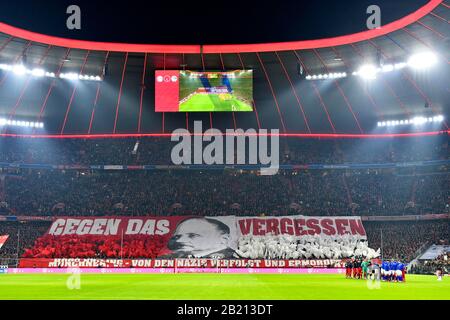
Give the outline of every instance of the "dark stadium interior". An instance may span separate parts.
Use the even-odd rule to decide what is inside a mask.
[[[69,32],[54,26],[61,24],[57,19],[43,23],[54,11],[32,17],[33,9],[42,10],[38,4],[25,1],[8,4],[6,10],[0,10],[0,64],[19,64],[55,73],[56,77],[36,77],[0,69],[0,235],[10,235],[0,252],[0,264],[18,268],[21,258],[43,258],[154,259],[160,257],[168,236],[122,235],[107,239],[94,235],[64,235],[62,240],[47,232],[57,217],[120,217],[271,217],[297,216],[316,217],[360,217],[366,231],[368,245],[383,258],[411,262],[432,245],[448,245],[450,237],[450,147],[448,121],[450,114],[450,5],[434,0],[436,6],[428,13],[405,26],[375,37],[342,44],[309,48],[301,41],[353,35],[365,30],[366,15],[361,23],[355,21],[358,10],[365,10],[370,1],[360,1],[339,20],[334,15],[338,4],[329,5],[321,22],[334,21],[342,27],[334,28],[332,23],[316,24],[324,3],[286,4],[278,8],[260,5],[251,29],[244,20],[231,24],[229,19],[245,20],[254,4],[244,4],[237,15],[214,14],[216,8],[208,7],[202,13],[190,2],[183,14],[146,20],[147,11],[142,10],[135,23],[123,28],[116,23],[104,24],[108,16],[119,13],[117,7],[88,3],[83,11],[101,10],[99,18],[86,18],[86,31]],[[193,129],[195,121],[202,121],[203,129],[278,129],[280,169],[276,175],[261,175],[260,167],[174,165],[170,156],[176,142],[171,142],[170,133],[179,128]],[[231,70],[253,69],[253,112],[155,112],[155,70]],[[409,68],[383,73],[370,82],[351,74],[367,63],[379,66],[406,62],[412,54],[426,51],[435,52],[437,64],[433,69],[416,71]],[[424,7],[431,1],[415,0],[406,5],[383,1],[383,24],[394,23]],[[254,51],[238,44],[300,41],[301,48],[281,50],[278,43],[270,50]],[[443,121],[394,126],[379,126],[380,122],[420,117],[431,118],[441,116]],[[428,264],[414,263],[417,272],[431,273],[436,266],[450,266],[445,252]],[[86,40],[91,49],[51,44],[46,35],[63,37],[62,43],[73,44],[70,39]],[[59,78],[60,73],[100,75],[102,81],[74,81]],[[34,41],[10,33],[6,24],[38,33]],[[129,43],[124,50],[95,50],[100,41]],[[305,76],[344,72],[348,77],[310,82]],[[6,119],[43,122],[43,128],[6,125]],[[154,51],[127,50],[133,44],[159,43]],[[296,13],[309,10],[315,14],[296,23]],[[136,15],[136,6],[127,6],[121,17]],[[171,3],[167,2],[150,8],[155,12],[166,10]],[[160,33],[147,31],[166,23],[172,24]],[[276,18],[270,23],[262,18],[269,10]],[[352,254],[330,255],[325,258],[348,259]],[[282,259],[263,252],[257,259]],[[52,10],[67,7],[67,1],[60,1]],[[232,48],[213,45],[236,43],[237,53]],[[195,44],[190,52],[177,44]],[[324,259],[323,255],[313,254],[311,259]],[[240,37],[231,37],[244,29]],[[100,26],[92,32],[94,23]]]
[[[440,5],[418,22],[378,38],[336,47],[286,51],[208,54],[134,53],[79,50],[46,45],[0,34],[0,51],[3,62],[19,62],[24,54],[30,66],[42,65],[45,70],[55,72],[70,72],[101,75],[106,65],[106,79],[100,83],[82,81],[78,86],[67,80],[61,80],[51,89],[52,77],[28,82],[26,77],[14,77],[1,71],[0,85],[1,113],[29,118],[42,118],[45,122],[45,133],[144,133],[166,133],[181,127],[192,128],[194,120],[202,120],[206,128],[211,126],[223,130],[227,128],[252,128],[279,129],[281,133],[381,133],[394,130],[414,131],[414,128],[376,128],[378,120],[407,118],[411,115],[420,114],[427,116],[442,114],[448,116],[450,109],[448,54],[450,50],[448,39],[448,9]],[[240,68],[254,69],[254,113],[236,113],[214,114],[205,113],[183,114],[154,112],[154,69],[223,70]],[[383,74],[378,81],[365,82],[358,77],[349,77],[335,81],[316,82],[304,80],[304,74],[316,74],[330,72],[346,72],[350,74],[365,62],[379,63],[380,59],[386,63],[405,62],[410,54],[424,50],[433,50],[438,52],[440,68],[418,73],[404,70]],[[430,131],[446,129],[445,125],[429,127]],[[299,76],[297,65],[303,65],[303,76]],[[90,129],[92,115],[95,108],[95,112]]]
[[[345,5],[353,10],[344,10],[340,2],[323,0],[309,1],[285,0],[275,4],[252,0],[243,1],[238,4],[234,3],[222,4],[201,0],[186,2],[159,2],[128,1],[126,6],[103,1],[80,1],[76,2],[84,12],[81,30],[69,30],[65,27],[66,19],[66,8],[74,3],[67,0],[46,0],[44,6],[41,1],[29,0],[8,2],[0,12],[0,21],[32,31],[56,36],[86,40],[116,42],[174,44],[255,43],[314,39],[330,37],[353,33],[364,30],[366,17],[363,13],[372,2],[368,0],[347,0]],[[426,4],[426,0],[391,1],[380,0],[376,3],[383,8],[383,24],[399,19]],[[331,29],[330,22],[335,26]],[[130,20],[133,23],[123,23]]]
[[[297,73],[297,63],[301,63],[309,73],[338,72],[353,72],[363,61],[376,61],[378,47],[393,61],[405,61],[408,51],[427,48],[403,30],[391,36],[337,48],[283,52],[246,53],[238,54],[208,54],[203,56],[195,54],[148,54],[144,87],[141,83],[143,70],[144,54],[128,54],[116,126],[116,133],[137,133],[140,119],[142,133],[167,133],[181,127],[193,128],[193,121],[201,120],[205,128],[212,126],[223,131],[227,128],[252,128],[279,129],[281,133],[381,133],[387,130],[376,128],[376,122],[384,118],[400,119],[419,113],[429,116],[440,114],[448,115],[450,96],[447,85],[450,81],[446,67],[434,69],[432,74],[408,74],[404,71],[387,75],[378,81],[367,84],[355,76],[340,80],[338,85],[332,81],[316,84],[310,81],[304,81]],[[57,82],[46,101],[52,78],[27,83],[26,77],[18,78],[3,74],[0,90],[1,105],[0,112],[37,120],[39,116],[46,122],[45,133],[85,134],[90,133],[113,133],[119,93],[126,54],[122,53],[90,52],[70,49],[67,62],[62,60],[68,49],[53,47],[47,52],[47,46],[32,43],[26,51],[28,63],[35,64],[47,53],[44,64],[45,68],[54,72],[63,64],[62,72],[79,72],[84,64],[83,72],[89,74],[102,74],[105,59],[108,54],[106,79],[101,83],[80,83],[74,93],[74,84],[64,80]],[[254,68],[254,113],[215,114],[201,113],[188,114],[180,113],[154,113],[154,69],[181,69],[182,64],[188,69],[199,70],[208,69],[212,70]],[[20,56],[29,42],[15,39],[7,44],[8,36],[4,35],[0,40],[6,45],[1,52],[4,60],[11,61]],[[410,30],[437,48],[446,44],[436,35],[419,25]],[[139,120],[140,94],[143,87],[142,115]],[[25,86],[27,87],[18,105],[16,104]],[[431,108],[424,108],[426,101],[430,101]],[[436,125],[431,131],[445,129]],[[90,121],[95,107],[95,113],[91,128]],[[448,45],[441,52],[448,52]],[[342,61],[336,61],[335,57],[341,57]]]

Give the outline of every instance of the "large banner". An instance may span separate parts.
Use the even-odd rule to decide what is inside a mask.
[[[173,216],[169,217],[122,217],[88,218],[84,217],[70,218],[59,218],[54,221],[47,233],[55,237],[76,236],[114,237],[124,239],[131,236],[153,236],[154,241],[162,244],[162,248],[158,251],[157,256],[167,258],[199,257],[220,258],[238,258],[235,252],[239,233],[236,228],[236,221],[234,216],[212,217],[184,216]]]
[[[22,268],[345,268],[345,260],[341,259],[315,259],[303,260],[299,259],[289,260],[274,260],[252,259],[208,259],[203,259],[21,259],[19,265]]]
[[[255,236],[278,235],[290,235],[299,237],[309,235],[332,236],[341,236],[350,235],[359,239],[366,239],[366,233],[360,217],[355,216],[349,217],[317,217],[295,216],[286,216],[282,217],[236,217],[237,222],[240,233],[240,236],[251,235]]]
[[[366,234],[360,217],[316,217],[294,216],[270,217],[239,217],[233,216],[211,217],[185,216],[173,216],[169,217],[104,217],[100,218],[76,217],[69,217],[57,218],[52,224],[47,234],[52,240],[60,238],[64,239],[76,237],[115,238],[122,245],[134,237],[143,237],[150,236],[152,240],[158,243],[158,248],[154,256],[162,258],[203,258],[224,259],[243,258],[238,241],[251,237],[256,238],[274,236],[287,236],[296,239],[308,239],[312,237],[337,240],[366,240]],[[46,248],[40,251],[47,252],[58,243],[47,243]],[[107,257],[117,258],[121,256],[116,249],[115,255],[106,253]],[[286,255],[281,258],[301,258],[301,256],[290,256]],[[152,257],[141,253],[136,256],[148,258]],[[136,257],[133,252],[129,257]],[[62,257],[74,257],[71,255]],[[50,257],[45,255],[41,257]]]

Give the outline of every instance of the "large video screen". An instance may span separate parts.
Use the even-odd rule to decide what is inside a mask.
[[[179,70],[155,70],[155,112],[238,112],[253,111],[253,70],[208,71],[201,72],[197,71]]]

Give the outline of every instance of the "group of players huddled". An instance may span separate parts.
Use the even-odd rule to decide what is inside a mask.
[[[346,278],[361,279],[367,279],[371,276],[372,272],[370,271],[375,270],[375,265],[372,265],[371,261],[365,258],[359,257],[354,257],[346,262],[345,266],[346,268]]]
[[[381,273],[382,279],[383,281],[400,282],[404,282],[407,280],[405,279],[406,273],[406,266],[404,263],[393,260],[391,261],[383,261],[381,265]]]
[[[366,258],[360,257],[354,257],[346,261],[345,265],[346,271],[346,278],[361,279],[367,279],[387,281],[394,282],[406,282],[406,266],[404,263],[392,260],[393,261],[382,261],[381,266],[376,262]]]

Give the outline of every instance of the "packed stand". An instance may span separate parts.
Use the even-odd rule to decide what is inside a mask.
[[[273,176],[263,176],[250,172],[208,170],[204,171],[190,170],[124,171],[34,170],[16,169],[6,177],[5,188],[5,197],[0,214],[7,215],[37,215],[41,216],[58,215],[196,215],[204,216],[210,215],[289,215],[293,214],[334,216],[363,215],[443,214],[449,212],[450,194],[450,175],[446,170],[439,173],[403,174],[397,170],[380,170],[369,172],[362,170],[333,170],[283,171]]]
[[[427,221],[395,222],[365,222],[364,224],[368,238],[368,242],[372,248],[383,248],[381,252],[383,259],[394,259],[402,261],[410,261],[417,257],[420,249],[427,245],[439,243],[450,239],[450,221]]]
[[[171,164],[171,150],[179,142],[173,142],[168,138],[143,137],[139,139],[135,138],[93,139],[46,139],[0,138],[0,162],[15,163],[32,163],[62,165],[130,165]],[[280,163],[285,164],[319,164],[364,163],[404,162],[448,159],[449,149],[447,135],[427,137],[386,139],[310,139],[280,138]]]

